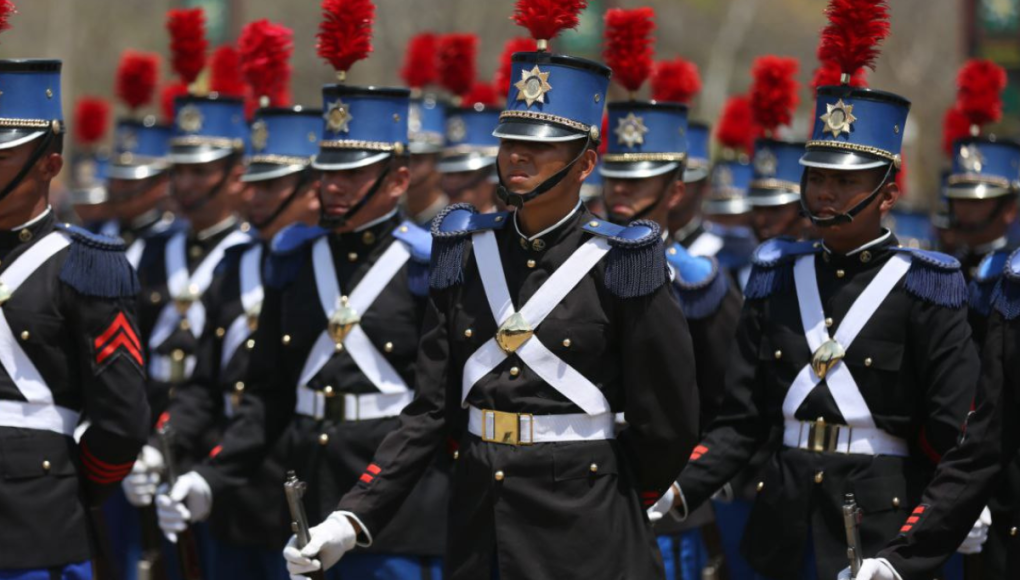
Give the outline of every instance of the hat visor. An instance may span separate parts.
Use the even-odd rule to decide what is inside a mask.
[[[7,128],[0,131],[0,150],[5,149],[13,148],[29,142],[40,137],[45,134],[45,131],[39,131],[34,129],[12,128]]]
[[[638,179],[649,178],[664,175],[679,168],[679,162],[645,162],[623,163],[614,163],[604,162],[598,169],[603,178],[629,179]]]
[[[758,190],[752,189],[749,191],[748,202],[753,207],[774,207],[788,204],[798,202],[800,198],[800,194],[791,192],[786,192],[770,190]]]
[[[108,168],[108,178],[113,179],[128,180],[132,181],[139,180],[143,180],[158,175],[166,170],[166,164],[148,164],[144,165],[113,165]]]
[[[264,163],[254,163],[247,167],[245,173],[241,176],[241,181],[247,183],[270,180],[297,173],[305,169],[308,165],[300,164],[283,165]]]
[[[424,142],[416,142],[412,140],[408,145],[408,150],[411,155],[433,154],[440,153],[443,147],[437,144]]]
[[[986,183],[962,183],[952,185],[945,188],[945,194],[947,198],[955,200],[979,200],[999,198],[1008,195],[1013,194],[1016,190]]]
[[[801,166],[825,169],[850,171],[871,169],[888,166],[891,162],[887,159],[866,154],[835,149],[814,148],[806,151],[800,160]]]
[[[384,152],[361,150],[320,150],[312,162],[312,167],[317,170],[326,171],[340,171],[360,168],[368,166],[391,157],[391,152]]]
[[[456,173],[474,171],[493,166],[496,161],[496,157],[483,155],[476,153],[456,156],[441,159],[437,165],[437,170],[441,173]]]
[[[703,213],[711,215],[741,215],[750,212],[751,207],[747,200],[743,198],[734,198],[725,200],[708,200],[704,202],[702,207]]]
[[[703,167],[688,167],[684,169],[683,180],[686,183],[692,183],[707,179],[709,172],[709,168],[707,165]]]
[[[199,145],[195,146],[172,146],[169,158],[170,163],[176,165],[199,164],[209,163],[223,159],[233,154],[236,150],[232,148],[215,147],[208,145]]]
[[[586,137],[587,133],[581,132],[558,125],[539,122],[531,122],[520,119],[508,119],[499,123],[493,132],[493,136],[503,139],[538,142],[561,142],[582,139]]]
[[[70,200],[73,205],[82,205],[86,206],[93,205],[98,205],[109,201],[108,193],[105,186],[98,185],[90,187],[73,189],[70,193]]]

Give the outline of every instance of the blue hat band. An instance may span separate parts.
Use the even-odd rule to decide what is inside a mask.
[[[580,132],[588,132],[593,139],[600,139],[600,128],[594,125],[588,125],[557,115],[546,113],[530,111],[512,110],[508,110],[501,113],[499,118],[500,122],[510,119],[518,119],[548,123],[555,123]]]

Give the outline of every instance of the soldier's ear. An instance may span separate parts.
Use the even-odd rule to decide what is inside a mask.
[[[582,157],[577,164],[579,168],[579,181],[583,182],[597,167],[598,155],[596,150],[592,148],[587,148]]]
[[[686,184],[680,179],[673,179],[667,195],[667,208],[671,210],[678,206],[686,194]]]
[[[407,163],[399,163],[393,167],[387,179],[389,183],[388,188],[391,196],[399,197],[405,193],[409,186],[410,182],[410,171]]]
[[[52,181],[60,172],[63,166],[63,158],[60,153],[52,152],[42,156],[36,166],[39,172],[39,176],[42,181],[47,182]]]

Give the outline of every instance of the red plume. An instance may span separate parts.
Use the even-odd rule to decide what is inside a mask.
[[[161,91],[160,100],[160,104],[164,119],[168,122],[172,122],[175,118],[174,107],[175,97],[188,95],[189,93],[187,84],[181,83],[174,83],[163,87]]]
[[[462,106],[472,106],[478,104],[488,107],[495,107],[499,105],[499,95],[491,83],[475,82],[469,92],[462,96]]]
[[[170,48],[172,53],[171,62],[172,69],[177,73],[182,81],[187,84],[193,83],[205,66],[208,43],[205,37],[205,13],[200,7],[192,9],[175,9],[169,11],[166,26],[171,38]]]
[[[716,137],[722,146],[729,149],[750,153],[753,148],[754,141],[760,133],[760,128],[755,125],[749,98],[745,96],[735,96],[728,99],[725,104],[716,129]]]
[[[841,84],[841,71],[838,63],[830,61],[826,62],[824,61],[815,69],[811,85],[812,89],[816,90],[822,86],[833,86]],[[849,85],[853,87],[867,87],[866,70],[862,68],[852,74]]]
[[[587,7],[587,0],[517,0],[515,12],[512,18],[516,24],[527,29],[535,40],[550,40],[554,38],[563,30],[576,28],[579,23],[579,13]]]
[[[371,40],[375,15],[375,6],[371,0],[322,0],[323,17],[317,36],[317,51],[319,56],[325,60],[343,77],[353,64],[366,58],[373,50]]]
[[[291,73],[290,58],[293,52],[293,32],[287,27],[263,19],[250,23],[244,27],[238,40],[238,48],[240,55],[240,69],[251,88],[255,98],[266,98],[272,101],[272,97],[278,95],[281,86],[289,84]]]
[[[606,154],[608,150],[608,142],[609,140],[607,136],[609,129],[608,115],[604,113],[601,125],[600,142],[598,148],[598,154],[601,156]]]
[[[819,61],[836,63],[841,73],[853,74],[865,67],[873,69],[880,52],[878,46],[890,34],[889,9],[886,0],[831,0],[826,10],[829,23],[822,32],[821,43],[818,51]]]
[[[437,36],[432,33],[422,33],[413,37],[409,42],[406,50],[404,64],[400,74],[406,85],[413,89],[420,89],[436,81],[437,73]]]
[[[651,73],[654,39],[651,34],[655,29],[653,9],[645,7],[629,10],[614,8],[605,12],[605,34],[606,44],[603,54],[604,61],[613,71],[613,79],[632,94],[638,90]]]
[[[695,95],[701,91],[702,83],[697,65],[680,58],[670,61],[661,61],[656,66],[651,80],[652,94],[653,101],[674,102],[688,104]]]
[[[216,49],[212,56],[210,66],[209,90],[224,96],[243,97],[248,93],[249,88],[244,81],[241,74],[240,56],[237,50],[229,45],[223,45]]]
[[[476,70],[476,57],[478,42],[478,37],[474,34],[449,34],[441,36],[438,43],[438,71],[440,82],[451,94],[458,96],[462,96],[469,91],[475,82]]]
[[[129,49],[123,53],[118,67],[116,79],[116,94],[127,107],[133,111],[152,102],[158,78],[159,56],[155,54],[135,51]]]
[[[957,105],[948,109],[945,114],[943,121],[943,128],[942,147],[944,152],[949,158],[953,158],[954,154],[954,143],[958,140],[970,136],[970,129],[971,123],[968,117],[960,110]]]
[[[756,123],[769,133],[774,133],[781,125],[790,125],[796,108],[799,103],[798,83],[795,77],[800,66],[797,58],[768,55],[756,58],[752,66],[753,80],[749,95]]]
[[[0,0],[0,32],[1,32],[10,28],[9,17],[17,12],[16,6],[9,0]]]
[[[519,52],[535,52],[537,49],[537,44],[534,39],[526,37],[516,37],[509,40],[505,43],[503,52],[500,58],[500,64],[494,76],[493,83],[495,87],[504,98],[509,92],[511,84],[514,82],[512,78],[512,54]]]
[[[1000,66],[988,60],[973,59],[966,62],[958,73],[957,82],[958,89],[957,98],[957,107],[968,120],[971,125],[981,126],[999,121],[1002,116],[1002,105],[1001,94],[1007,83],[1007,76],[1005,70]]]
[[[85,146],[93,145],[103,138],[109,126],[110,114],[110,105],[106,100],[95,97],[82,96],[75,104],[75,139],[78,144]]]

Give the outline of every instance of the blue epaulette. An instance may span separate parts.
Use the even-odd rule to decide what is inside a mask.
[[[820,243],[808,240],[800,241],[787,237],[779,237],[764,242],[755,249],[751,257],[752,269],[744,293],[746,299],[763,299],[774,294],[792,290],[794,286],[793,277],[793,264],[799,256],[814,254],[821,251]]]
[[[674,242],[666,251],[666,259],[674,273],[674,284],[685,316],[691,320],[703,319],[717,311],[729,288],[727,276],[720,274],[718,261],[711,257],[693,256],[681,245]]]
[[[80,227],[68,224],[58,224],[55,228],[67,234],[71,241],[68,255],[61,270],[60,279],[83,295],[105,298],[134,297],[139,293],[139,284],[136,273],[124,254],[126,247],[123,240],[92,233]]]
[[[1008,320],[1012,320],[1020,316],[1020,248],[1009,255],[1002,272],[1002,276],[997,286],[992,300],[995,308]]]
[[[998,249],[984,256],[979,265],[975,274],[968,287],[968,304],[971,309],[983,316],[987,316],[991,313],[996,286],[1002,278],[1003,272],[1009,258],[1010,251],[1005,249]]]
[[[411,293],[417,296],[424,296],[428,295],[429,270],[432,242],[432,237],[427,231],[413,222],[405,221],[393,231],[393,236],[405,244],[411,252],[411,256],[408,266],[408,282]]]
[[[233,245],[225,249],[223,257],[216,266],[214,272],[217,275],[221,275],[226,271],[239,263],[243,254],[253,246],[261,242],[256,237],[252,236],[248,241]]]
[[[669,275],[666,267],[665,252],[662,246],[661,229],[657,223],[646,220],[638,220],[626,226],[617,225],[600,219],[594,219],[581,226],[584,231],[607,239],[612,247],[606,258],[605,285],[610,292],[622,298],[630,298],[649,295],[669,279]]]
[[[952,256],[938,252],[906,247],[893,248],[894,252],[911,255],[911,264],[904,280],[904,289],[910,294],[926,302],[948,308],[959,308],[967,303],[967,286],[958,260]]]
[[[276,234],[270,244],[270,255],[266,265],[264,280],[265,284],[277,289],[281,289],[294,280],[306,258],[305,254],[300,251],[316,240],[328,234],[328,231],[323,228],[296,223],[286,227]]]
[[[509,220],[509,213],[505,212],[481,214],[469,203],[451,204],[435,217],[431,225],[432,244],[429,283],[432,288],[445,289],[463,281],[464,258],[466,245],[470,243],[471,234],[487,230],[495,230],[503,228]]]

